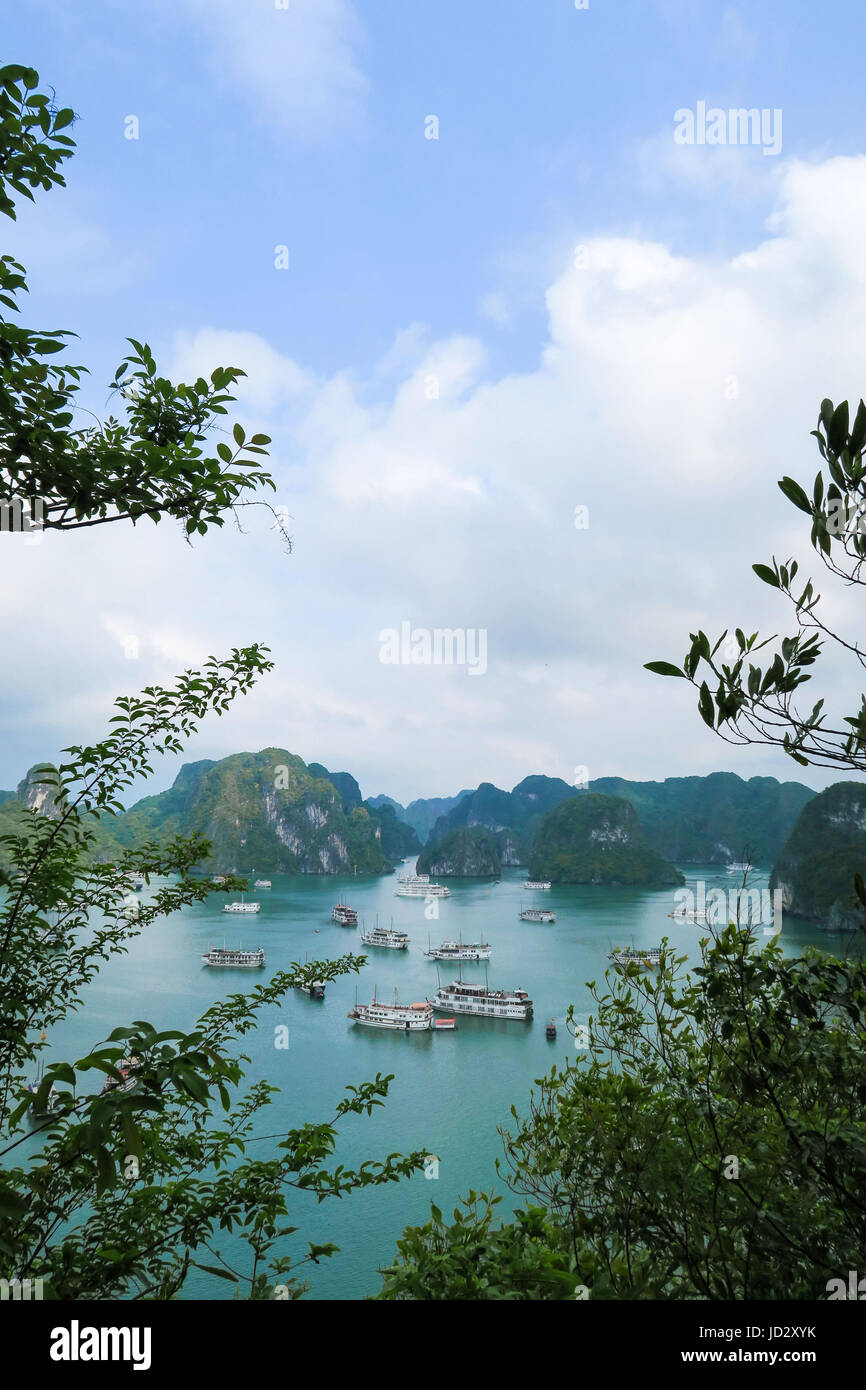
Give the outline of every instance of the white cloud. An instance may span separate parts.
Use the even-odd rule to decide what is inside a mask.
[[[172,376],[180,380],[190,381],[201,375],[208,378],[217,366],[236,366],[247,374],[232,388],[232,392],[244,406],[258,410],[273,412],[311,392],[315,384],[315,377],[253,332],[202,328],[193,334],[181,333],[175,342],[170,369]]]
[[[367,81],[358,64],[363,32],[352,0],[290,0],[282,8],[273,0],[185,0],[209,44],[211,66],[223,84],[241,95],[258,120],[276,132],[313,142],[362,129],[365,120]]]
[[[729,752],[702,726],[686,688],[647,675],[643,661],[679,657],[697,624],[714,633],[736,622],[774,632],[789,625],[785,607],[751,574],[751,563],[798,550],[811,573],[820,569],[775,481],[785,472],[808,480],[818,467],[810,432],[822,396],[858,398],[866,379],[866,355],[859,326],[866,312],[866,261],[856,231],[866,210],[866,158],[784,165],[777,209],[765,240],[728,259],[687,257],[649,240],[601,237],[587,242],[586,265],[565,265],[547,290],[548,334],[533,370],[491,377],[483,342],[458,336],[432,342],[413,329],[392,356],[396,385],[372,364],[368,379],[343,372],[321,383],[253,334],[204,330],[179,342],[178,362],[215,358],[251,369],[244,419],[274,435],[279,495],[294,516],[295,553],[287,559],[263,522],[252,516],[246,538],[229,528],[188,548],[172,526],[47,538],[30,553],[18,610],[1,613],[0,641],[23,644],[14,694],[42,709],[57,668],[70,688],[69,706],[43,711],[43,743],[77,738],[68,709],[96,711],[110,680],[119,688],[167,676],[182,650],[220,651],[260,638],[272,646],[278,670],[199,740],[190,756],[212,756],[273,743],[356,773],[365,791],[400,796],[443,793],[489,778],[507,786],[532,771],[659,777],[722,768],[807,777],[778,754]],[[476,680],[457,668],[385,666],[379,660],[378,633],[406,619],[420,626],[486,628],[489,672]],[[145,635],[140,662],[125,662],[116,635],[128,625]],[[821,582],[833,595],[834,612],[854,630],[852,597]],[[827,692],[837,704],[847,689],[843,668],[832,665]],[[575,530],[574,508],[589,507],[589,529]]]
[[[377,365],[377,373],[383,376],[415,365],[423,353],[429,338],[429,325],[419,321],[414,321],[408,327],[397,332],[389,348]]]
[[[679,185],[690,193],[707,199],[718,198],[722,191],[736,198],[739,204],[766,200],[769,191],[782,182],[785,172],[777,157],[766,157],[761,146],[748,144],[682,144],[675,141],[674,103],[672,103],[670,125],[639,143],[635,151],[636,175],[644,192],[659,197],[668,196],[672,188]],[[695,102],[690,98],[682,109],[694,109]],[[729,111],[733,104],[711,103]]]

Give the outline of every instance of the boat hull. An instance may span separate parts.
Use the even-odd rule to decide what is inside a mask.
[[[531,1002],[501,1001],[451,995],[441,995],[437,993],[430,1001],[434,1010],[451,1014],[462,1014],[471,1016],[523,1021],[531,1020],[533,1013],[533,1006]]]
[[[418,1032],[431,1030],[432,1017],[424,1015],[414,1019],[397,1016],[392,1018],[382,1015],[372,1015],[358,1011],[352,1011],[346,1016],[360,1026],[376,1028],[398,1032]]]
[[[423,899],[432,898],[445,898],[450,896],[450,889],[439,887],[410,886],[398,888],[395,892],[395,896],[410,898],[419,898]]]
[[[218,958],[211,954],[201,956],[204,964],[212,968],[221,969],[256,969],[263,968],[266,963],[263,951],[259,956],[258,952],[250,958]]]
[[[476,961],[489,960],[491,956],[491,949],[472,952],[468,951],[458,952],[450,952],[432,951],[424,952],[426,959],[459,962],[464,961]]]

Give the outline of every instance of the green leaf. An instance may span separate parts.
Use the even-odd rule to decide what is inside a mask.
[[[794,480],[789,477],[785,476],[778,483],[779,488],[790,501],[798,508],[805,513],[811,515],[812,508],[807,495],[800,485]]]
[[[101,1195],[115,1185],[116,1170],[113,1158],[105,1148],[100,1148],[96,1155],[97,1177],[96,1189],[97,1195]]]
[[[699,710],[704,721],[711,729],[715,729],[714,707],[712,697],[706,682],[703,682],[700,688],[699,697]]]
[[[685,678],[684,672],[678,667],[666,661],[657,661],[644,664],[644,668],[656,674],[667,676],[672,676]]]
[[[775,588],[780,588],[778,577],[775,572],[769,567],[763,564],[753,564],[753,570],[759,578],[769,585]]]
[[[848,434],[849,407],[847,401],[843,401],[835,410],[827,426],[827,441],[830,449],[835,453],[839,453],[844,447]]]
[[[0,1216],[16,1221],[26,1214],[28,1207],[28,1202],[12,1189],[6,1188],[0,1188]]]
[[[222,1268],[210,1265],[207,1265],[194,1261],[189,1262],[195,1267],[203,1271],[234,1283],[239,1282],[236,1276],[231,1272]]]

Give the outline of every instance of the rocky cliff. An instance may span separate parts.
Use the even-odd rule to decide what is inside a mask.
[[[455,877],[499,877],[502,866],[500,848],[496,835],[485,827],[456,827],[448,832],[438,845],[426,848],[418,858],[417,872],[429,874],[434,878]]]
[[[648,845],[636,811],[626,799],[593,793],[587,791],[564,801],[544,817],[535,838],[529,866],[529,877],[559,883],[627,885],[657,887],[682,884],[685,880],[680,872]]]
[[[769,866],[776,860],[802,809],[816,794],[804,784],[778,781],[771,777],[753,777],[747,781],[732,773],[715,773],[700,777],[667,778],[662,782],[633,782],[618,778],[597,779],[590,784],[590,791],[627,798],[637,810],[650,847],[667,858],[680,863],[724,863],[746,859],[756,865]]]
[[[852,781],[834,785],[814,797],[804,808],[772,872],[770,887],[782,889],[784,910],[792,916],[811,918],[830,929],[855,928],[866,919],[866,910],[857,901],[853,886],[855,873],[866,879],[866,786]]]

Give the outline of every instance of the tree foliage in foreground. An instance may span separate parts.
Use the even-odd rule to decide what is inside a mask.
[[[653,976],[632,965],[607,972],[608,993],[592,993],[597,1005],[586,1052],[537,1082],[525,1119],[512,1109],[516,1129],[502,1133],[508,1184],[528,1202],[512,1223],[494,1224],[490,1201],[471,1203],[448,1225],[435,1208],[429,1224],[404,1232],[380,1298],[815,1299],[828,1297],[828,1285],[860,1267],[866,1236],[866,966],[811,948],[799,958],[783,958],[778,942],[759,943],[748,928],[733,925],[701,943],[701,964],[690,970],[668,950]],[[698,690],[698,709],[706,724],[728,742],[779,746],[798,763],[866,770],[866,696],[856,711],[829,724],[822,699],[806,708],[799,699],[828,638],[864,667],[866,651],[827,626],[811,579],[800,589],[797,563],[775,561],[753,569],[792,603],[797,630],[780,641],[738,630],[711,643],[702,630],[693,635],[681,668],[663,660],[649,663],[651,672],[686,679]],[[850,585],[866,585],[866,405],[861,401],[852,425],[847,405],[823,401],[815,434],[823,463],[809,494],[788,476],[778,486],[811,521],[811,542],[830,573]],[[570,1295],[557,1277],[563,1260],[574,1282]],[[855,874],[854,889],[866,908],[864,875]],[[771,659],[757,665],[756,653],[774,645]],[[508,1251],[501,1262],[486,1256],[494,1247]],[[543,1257],[554,1266],[539,1280]]]
[[[760,950],[751,929],[731,926],[702,942],[699,965],[666,949],[660,970],[650,973],[633,964],[608,971],[606,993],[592,989],[597,1011],[590,1023],[588,1048],[538,1082],[525,1117],[513,1109],[514,1128],[502,1133],[508,1185],[528,1203],[513,1222],[496,1227],[487,1202],[475,1203],[448,1224],[435,1209],[429,1225],[405,1231],[379,1296],[389,1299],[822,1299],[829,1282],[858,1267],[866,1239],[866,966],[809,949],[802,958],[784,958],[776,939]]]
[[[246,373],[235,367],[218,367],[210,377],[176,385],[160,374],[148,344],[129,338],[132,350],[118,366],[110,389],[120,404],[119,414],[97,422],[76,403],[86,368],[54,359],[68,349],[69,332],[58,329],[29,330],[18,321],[21,296],[27,292],[25,268],[8,254],[0,258],[0,505],[25,504],[41,529],[67,531],[122,521],[176,519],[190,536],[224,524],[226,514],[248,505],[266,505],[286,545],[291,545],[283,516],[255,493],[276,485],[261,463],[271,439],[261,432],[248,437],[239,422],[213,446],[208,436],[235,398],[230,391]],[[0,212],[15,219],[15,195],[34,199],[34,190],[66,184],[60,168],[75,150],[69,131],[76,117],[71,108],[58,108],[38,87],[38,74],[31,68],[14,63],[0,68]]]
[[[83,1058],[50,1062],[35,1097],[28,1088],[52,1030],[86,1002],[87,988],[103,965],[159,918],[205,898],[214,888],[193,872],[211,848],[199,835],[135,846],[108,864],[94,862],[94,826],[121,811],[123,791],[152,770],[153,756],[179,752],[208,712],[221,714],[273,664],[257,644],[183,674],[172,688],[149,687],[139,696],[118,699],[111,733],[96,745],[70,748],[60,769],[44,769],[44,800],[21,811],[10,834],[0,837],[0,1172],[0,1278],[42,1279],[45,1298],[172,1298],[194,1266],[224,1277],[250,1296],[300,1297],[299,1265],[331,1255],[337,1246],[311,1244],[297,1262],[285,1252],[290,1235],[288,1199],[321,1201],[399,1179],[423,1166],[423,1154],[391,1155],[353,1170],[331,1163],[340,1123],[384,1103],[391,1076],[352,1086],[323,1120],[262,1135],[264,1112],[279,1091],[267,1077],[244,1089],[245,1058],[236,1045],[284,1000],[299,973],[328,980],[359,969],[364,956],[291,965],[251,991],[216,1002],[190,1029],[168,1029],[137,1019],[118,1026]],[[269,439],[257,433],[248,441],[240,424],[210,452],[204,446],[209,431],[233,399],[228,390],[244,374],[234,367],[177,387],[159,375],[148,345],[134,340],[111,385],[124,406],[121,418],[74,427],[83,367],[54,364],[69,335],[61,330],[31,331],[17,322],[19,297],[27,290],[24,268],[7,254],[0,263],[0,329],[0,517],[22,498],[45,528],[63,531],[127,520],[176,518],[189,534],[206,532],[272,480],[259,463]],[[74,113],[38,92],[38,74],[25,66],[0,67],[0,212],[15,218],[15,198],[64,184],[60,166],[71,153]],[[129,904],[128,874],[154,881],[150,902]],[[228,1236],[247,1253],[230,1261],[219,1247]]]
[[[199,836],[138,847],[111,865],[92,862],[95,819],[121,810],[120,795],[136,778],[151,772],[154,754],[178,753],[207,712],[223,713],[271,665],[264,647],[252,646],[182,675],[173,688],[148,687],[140,697],[119,698],[112,731],[100,744],[67,749],[68,761],[43,775],[47,798],[40,810],[24,810],[22,828],[0,841],[7,870],[0,875],[0,1267],[4,1279],[43,1278],[45,1298],[168,1298],[176,1295],[194,1266],[224,1276],[249,1297],[300,1297],[299,1265],[331,1255],[338,1246],[312,1243],[296,1263],[286,1252],[288,1238],[299,1228],[289,1220],[288,1198],[317,1202],[399,1179],[423,1166],[423,1154],[391,1155],[353,1170],[331,1164],[339,1123],[383,1104],[391,1078],[383,1075],[348,1090],[325,1118],[263,1136],[263,1113],[280,1091],[267,1077],[243,1089],[246,1058],[235,1045],[284,1000],[298,971],[328,980],[360,968],[363,956],[290,965],[250,992],[216,1001],[190,1029],[165,1029],[137,1019],[116,1028],[84,1057],[49,1063],[36,1098],[26,1089],[53,1028],[86,1001],[86,989],[104,963],[160,918],[215,891],[192,870],[210,848]],[[155,880],[151,902],[130,905],[128,874]],[[137,1058],[132,1089],[119,1084],[102,1093],[106,1078],[122,1083],[121,1061]],[[248,1252],[241,1268],[219,1248],[229,1234]],[[46,1113],[51,1087],[59,1098],[56,1113]],[[241,886],[230,878],[224,892]]]
[[[764,638],[741,627],[712,642],[702,630],[690,635],[690,647],[680,667],[664,660],[648,663],[646,668],[660,675],[684,678],[698,690],[698,709],[705,723],[727,742],[781,747],[798,764],[866,771],[866,694],[861,694],[859,706],[844,716],[830,716],[825,709],[825,697],[803,703],[804,688],[828,641],[836,645],[862,670],[866,669],[866,650],[853,635],[849,639],[832,630],[812,581],[798,580],[799,566],[794,559],[781,562],[774,557],[770,564],[758,563],[752,567],[759,578],[786,597],[793,609],[796,629],[785,638]],[[795,480],[785,475],[778,485],[788,500],[811,520],[810,541],[830,575],[849,586],[866,586],[866,459],[866,404],[861,400],[852,424],[847,400],[837,405],[825,398],[813,433],[824,467],[815,475],[810,494]],[[763,650],[762,665],[754,659]]]

